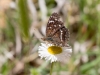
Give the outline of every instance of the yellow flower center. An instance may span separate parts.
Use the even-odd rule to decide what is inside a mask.
[[[48,51],[49,53],[55,55],[53,54],[58,54],[62,52],[62,48],[57,46],[50,46],[48,49]]]

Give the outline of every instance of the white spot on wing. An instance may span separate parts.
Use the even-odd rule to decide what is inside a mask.
[[[60,30],[62,34],[62,32],[64,31]]]
[[[61,27],[61,25],[58,26]]]
[[[49,23],[53,23],[55,21],[50,20],[52,21],[49,21]]]
[[[63,31],[61,30],[59,31],[61,32],[60,37],[61,41],[63,41],[62,38]]]
[[[55,20],[57,21],[56,17]]]
[[[53,26],[56,27],[56,25]]]

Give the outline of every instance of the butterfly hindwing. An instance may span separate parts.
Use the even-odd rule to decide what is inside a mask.
[[[55,36],[52,36],[52,38],[54,41],[54,43],[58,43],[62,45],[64,45],[69,39],[69,32],[67,28],[64,27],[60,29],[53,35]]]

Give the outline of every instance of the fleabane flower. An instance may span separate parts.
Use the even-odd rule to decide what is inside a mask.
[[[72,51],[72,48],[70,47],[62,47],[56,46],[52,44],[49,44],[41,43],[41,45],[40,45],[38,50],[39,56],[42,58],[40,59],[45,58],[43,59],[48,60],[52,62],[50,63],[58,61],[63,62],[67,60],[68,60],[71,55]]]

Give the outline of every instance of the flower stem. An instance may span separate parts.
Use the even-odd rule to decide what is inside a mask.
[[[54,62],[51,63],[50,75],[52,75],[52,73]]]

